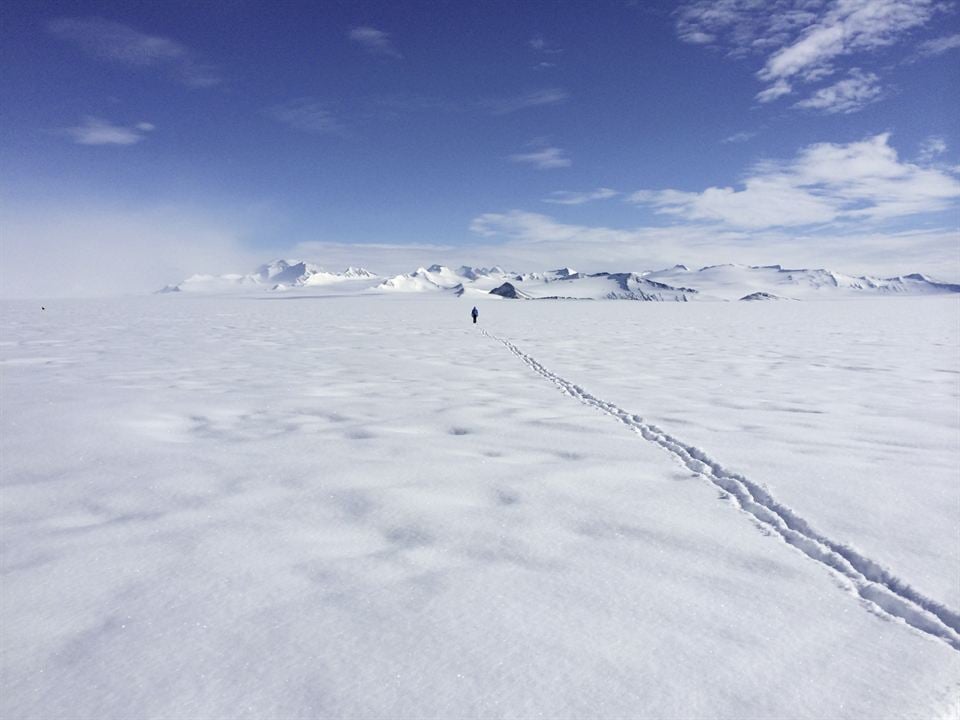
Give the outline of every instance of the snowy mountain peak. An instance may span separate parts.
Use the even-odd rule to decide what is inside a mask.
[[[342,277],[351,279],[358,278],[374,278],[378,277],[376,274],[362,267],[357,267],[349,266],[341,274]]]
[[[285,283],[294,281],[300,277],[322,271],[320,267],[303,261],[278,259],[261,266],[255,273],[263,282],[272,281],[278,283]]]
[[[471,280],[475,280],[481,277],[500,276],[504,276],[508,274],[499,266],[495,266],[490,268],[480,267],[472,267],[464,265],[459,268],[456,272],[461,276]]]

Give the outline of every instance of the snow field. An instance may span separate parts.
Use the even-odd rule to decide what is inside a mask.
[[[842,538],[953,608],[960,608],[960,491],[960,300],[949,297],[811,303],[721,305],[689,311],[668,306],[654,313],[635,305],[599,312],[589,305],[568,304],[562,326],[579,329],[565,338],[547,337],[534,329],[554,316],[533,306],[520,325],[510,313],[497,328],[534,357],[549,356],[549,369],[663,428],[749,478],[772,489],[776,498],[809,519],[832,538]]]
[[[470,302],[441,298],[222,299],[173,296],[48,308],[9,303],[2,312],[2,646],[0,715],[25,718],[236,717],[930,717],[956,698],[960,652],[880,611],[850,591],[847,581],[770,534],[668,453],[592,407],[566,395],[480,329],[509,339],[543,366],[709,452],[710,456],[766,487],[821,531],[848,542],[953,609],[949,575],[958,492],[942,469],[960,456],[949,440],[951,389],[956,389],[956,358],[946,321],[958,305],[925,299],[901,316],[902,300],[881,300],[884,333],[924,337],[924,321],[944,329],[942,350],[921,343],[911,362],[885,359],[894,370],[871,404],[879,429],[893,435],[902,417],[916,423],[915,450],[873,451],[843,405],[821,415],[770,409],[808,407],[832,387],[855,391],[862,357],[847,357],[873,329],[851,318],[841,322],[854,336],[828,335],[817,350],[831,382],[803,393],[809,359],[777,337],[802,332],[817,317],[835,324],[852,303],[703,305],[483,302],[479,328],[469,325]],[[901,508],[908,462],[925,491]],[[870,467],[872,481],[844,480],[849,467]],[[739,445],[721,432],[741,421]],[[803,445],[784,459],[787,434]],[[876,456],[901,465],[874,468]]]

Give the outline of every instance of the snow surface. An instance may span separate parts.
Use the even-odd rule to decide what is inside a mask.
[[[960,477],[960,303],[956,296],[811,303],[599,303],[529,302],[441,295],[212,297],[176,294],[129,300],[3,304],[0,330],[3,582],[0,586],[0,718],[606,717],[761,718],[944,718],[960,711]],[[469,324],[473,304],[480,308],[480,325]]]

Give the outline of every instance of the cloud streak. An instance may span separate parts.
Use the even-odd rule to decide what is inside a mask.
[[[555,204],[568,205],[579,205],[599,200],[609,199],[621,195],[618,191],[608,188],[597,188],[596,190],[585,192],[561,191],[553,191],[548,198],[544,198],[543,202]]]
[[[881,98],[883,94],[877,74],[871,73],[864,73],[858,68],[854,68],[850,73],[849,77],[825,88],[821,88],[805,100],[800,101],[795,104],[797,108],[821,111],[827,114],[848,114],[858,111]]]
[[[373,55],[398,59],[402,59],[402,55],[394,46],[388,33],[369,26],[359,26],[351,29],[348,34],[349,39],[355,42],[366,52]]]
[[[929,56],[938,55],[946,52],[950,50],[960,48],[960,33],[932,39],[925,42],[920,45],[919,50],[922,55]]]
[[[561,88],[547,88],[532,91],[518,96],[485,99],[479,102],[480,107],[493,115],[505,115],[531,108],[559,104],[570,98],[569,94]]]
[[[945,139],[941,136],[930,136],[924,140],[921,146],[920,153],[918,157],[920,161],[928,162],[945,153],[948,147]]]
[[[338,119],[334,112],[333,104],[328,102],[308,97],[301,97],[271,107],[266,110],[267,115],[291,128],[305,132],[320,135],[346,135],[346,129]]]
[[[737,144],[749,141],[759,133],[753,132],[743,131],[731,135],[719,141],[724,144]]]
[[[131,145],[141,142],[146,137],[146,133],[153,131],[155,127],[152,123],[140,122],[130,126],[114,125],[108,121],[87,115],[78,126],[66,128],[61,131],[71,138],[76,144],[95,146],[104,145],[118,145],[122,146]]]
[[[531,152],[510,155],[508,159],[512,162],[531,165],[541,170],[562,168],[571,166],[572,162],[563,149],[551,146],[547,146]]]
[[[82,18],[59,18],[48,23],[47,28],[52,35],[76,45],[83,51],[97,59],[139,69],[153,69],[165,72],[176,81],[191,88],[208,88],[219,84],[223,81],[217,69],[198,60],[194,52],[173,39],[145,34],[127,25],[95,17]]]

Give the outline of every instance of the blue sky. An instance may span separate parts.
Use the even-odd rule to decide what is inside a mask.
[[[364,264],[388,273],[435,261],[509,265],[521,270],[573,264],[584,269],[653,269],[665,263],[776,262],[891,274],[918,270],[960,280],[958,209],[960,198],[960,6],[932,0],[725,0],[675,3],[397,2],[46,2],[14,0],[0,12],[0,186],[3,226],[3,294],[24,294],[37,282],[22,271],[35,264],[75,268],[68,292],[99,292],[176,281],[193,272],[244,271],[274,256],[299,256],[329,266]]]

